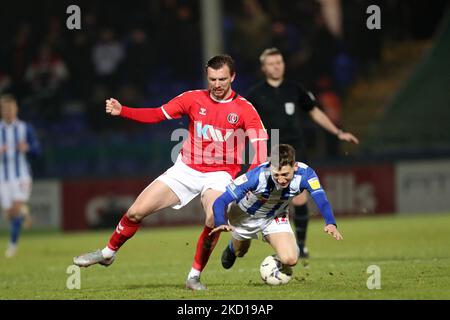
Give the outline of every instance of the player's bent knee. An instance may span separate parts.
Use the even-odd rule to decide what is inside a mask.
[[[211,228],[215,227],[214,226],[214,217],[207,216],[205,220],[205,226],[207,226]]]
[[[280,257],[280,260],[282,264],[290,266],[294,266],[296,265],[298,261],[298,257],[296,256],[287,256],[283,257]]]
[[[136,223],[140,223],[145,217],[148,214],[145,214],[142,212],[132,207],[127,212],[127,218]]]

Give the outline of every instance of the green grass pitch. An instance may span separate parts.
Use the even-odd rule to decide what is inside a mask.
[[[68,289],[66,283],[71,274],[66,273],[75,255],[103,247],[113,230],[94,232],[72,233],[25,231],[22,235],[18,255],[10,260],[0,255],[0,300],[9,299],[195,299],[263,300],[268,298],[284,300],[315,299],[450,299],[450,214],[423,215],[407,216],[402,215],[338,219],[339,228],[345,239],[339,242],[322,232],[323,222],[319,219],[311,220],[308,232],[308,244],[311,254],[308,269],[299,264],[295,267],[293,280],[287,285],[273,287],[263,284],[259,276],[259,265],[263,258],[272,253],[271,247],[260,240],[254,241],[247,255],[238,259],[232,269],[224,270],[220,263],[220,255],[230,237],[230,233],[222,233],[220,240],[202,276],[202,280],[210,290],[203,292],[192,292],[184,289],[184,282],[191,265],[197,239],[201,230],[201,226],[172,228],[142,229],[121,249],[114,264],[107,268],[97,265],[81,270],[80,277],[81,289]],[[367,268],[373,264],[380,268],[380,289],[368,290],[367,281],[372,274],[367,272]],[[0,248],[4,249],[8,240],[7,232],[1,232],[0,237]]]

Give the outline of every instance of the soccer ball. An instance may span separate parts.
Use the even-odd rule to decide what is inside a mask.
[[[271,285],[275,285],[286,284],[292,279],[293,269],[289,266],[283,265],[276,255],[270,255],[265,258],[262,262],[260,266],[260,274],[262,279],[266,284]]]

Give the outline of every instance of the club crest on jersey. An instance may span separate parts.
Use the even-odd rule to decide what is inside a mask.
[[[295,111],[295,104],[291,102],[287,102],[286,104],[285,102],[285,111],[287,115],[293,115]]]
[[[240,185],[248,181],[248,179],[246,175],[244,175],[246,174],[242,175],[237,178],[233,181],[234,185]]]
[[[230,113],[229,115],[228,113],[227,119],[230,124],[235,124],[237,123],[239,118],[237,114],[235,113]]]

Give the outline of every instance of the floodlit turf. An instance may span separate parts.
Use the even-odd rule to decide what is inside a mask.
[[[238,259],[232,269],[224,270],[220,264],[220,255],[230,236],[229,232],[223,234],[201,278],[210,290],[203,292],[192,292],[184,289],[185,278],[191,266],[196,241],[200,233],[200,226],[182,228],[142,229],[121,250],[114,264],[107,268],[97,265],[81,270],[81,289],[67,289],[66,284],[69,275],[66,271],[75,255],[103,247],[112,231],[72,233],[25,231],[21,239],[19,254],[11,260],[0,255],[0,299],[192,299],[229,299],[233,300],[268,299],[450,299],[450,214],[415,216],[391,216],[337,219],[345,241],[338,242],[322,232],[322,221],[317,219],[310,222],[308,238],[311,255],[308,268],[297,265],[294,270],[294,278],[288,285],[273,287],[263,284],[259,277],[259,265],[264,257],[272,253],[271,247],[261,241],[254,241],[246,257]],[[371,275],[366,272],[370,265],[379,266],[381,273],[381,289],[368,290],[366,282]],[[0,235],[0,244],[3,251],[7,242],[7,234],[3,231]]]

